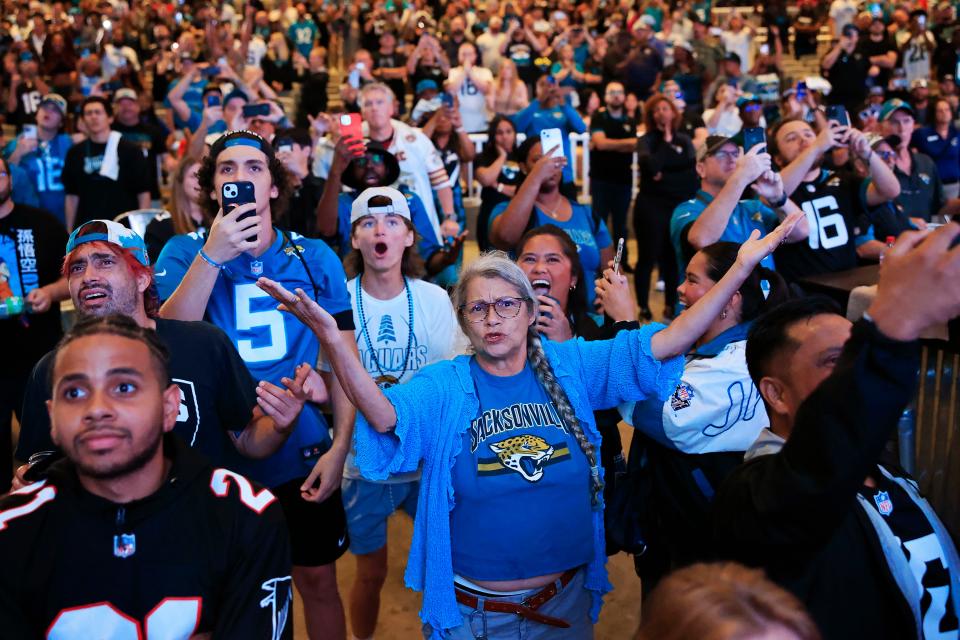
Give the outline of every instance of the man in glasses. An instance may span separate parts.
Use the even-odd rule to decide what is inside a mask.
[[[701,188],[693,199],[680,204],[675,210],[671,222],[671,237],[680,265],[680,273],[684,273],[687,262],[699,250],[718,241],[744,242],[756,228],[764,235],[774,229],[783,217],[798,209],[785,193],[779,174],[771,170],[771,157],[763,146],[757,146],[744,153],[733,139],[720,136],[710,136],[698,150],[696,168],[701,180]],[[797,242],[806,238],[807,228],[805,221],[800,221],[787,237],[786,242]],[[755,197],[745,197],[744,193],[751,184]],[[774,266],[769,256],[762,263],[770,269]]]
[[[375,187],[386,187],[396,183],[401,173],[400,164],[395,155],[391,153],[379,142],[371,141],[364,147],[361,141],[347,136],[340,139],[335,148],[324,191],[316,210],[318,233],[337,249],[342,258],[352,250],[350,238],[352,205],[363,190]],[[462,248],[464,235],[456,239],[451,246],[441,247],[423,201],[417,194],[404,188],[400,188],[406,198],[412,221],[418,236],[418,252],[426,264],[428,274],[436,274],[455,262]],[[342,185],[349,187],[352,191],[342,192]]]
[[[627,115],[624,108],[626,94],[623,83],[611,81],[606,88],[604,96],[605,106],[597,111],[591,119],[590,128],[591,137],[590,141],[591,155],[590,171],[593,209],[596,216],[605,221],[611,220],[615,238],[627,238],[627,213],[631,199],[633,171],[632,158],[637,146],[636,121]],[[630,264],[625,249],[622,264],[626,267]]]

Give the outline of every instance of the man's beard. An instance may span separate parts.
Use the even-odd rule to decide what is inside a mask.
[[[162,429],[157,429],[155,438],[148,442],[144,448],[136,452],[130,459],[106,468],[101,468],[94,465],[88,465],[77,459],[72,459],[77,468],[79,474],[95,480],[112,480],[130,475],[142,469],[154,456],[162,444],[163,433]]]

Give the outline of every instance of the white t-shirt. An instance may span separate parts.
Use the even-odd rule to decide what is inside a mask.
[[[486,97],[469,77],[465,77],[464,67],[454,67],[449,74],[449,80],[451,84],[456,84],[463,78],[458,93],[459,109],[464,127],[468,133],[486,132],[489,120],[486,101]],[[474,67],[473,76],[480,80],[492,85],[493,76],[489,69],[481,67]]]
[[[361,289],[363,315],[362,320],[357,298],[358,278],[347,281],[355,326],[355,337],[361,362],[374,379],[390,376],[392,384],[401,384],[411,378],[422,368],[431,363],[448,359],[465,352],[467,341],[457,322],[454,310],[446,291],[435,285],[419,279],[408,279],[413,306],[413,337],[410,339],[410,317],[406,289],[390,300],[378,300]],[[351,454],[344,465],[344,477],[355,479],[361,477]],[[403,482],[417,479],[419,472],[390,476],[386,482]]]
[[[830,6],[829,14],[834,22],[834,37],[839,37],[844,26],[852,23],[858,11],[858,4],[853,0],[833,0]]]
[[[742,121],[739,115],[739,109],[730,109],[723,112],[718,122],[716,127],[707,126],[710,135],[721,135],[727,137],[735,136],[742,129]],[[712,108],[704,111],[702,117],[705,124],[712,117],[716,110]]]
[[[734,32],[727,30],[723,31],[721,35],[721,41],[727,53],[735,53],[739,56],[741,63],[741,73],[747,74],[752,65],[752,36],[750,30],[745,27],[738,32]]]
[[[483,67],[490,69],[492,73],[498,73],[502,57],[500,51],[501,44],[506,40],[506,33],[502,32],[495,34],[489,32],[485,32],[476,39],[475,44],[480,51]]]

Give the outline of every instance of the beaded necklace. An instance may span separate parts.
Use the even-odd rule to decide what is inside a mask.
[[[398,376],[389,375],[384,372],[374,349],[367,329],[363,303],[362,274],[356,279],[356,291],[357,311],[360,323],[361,331],[372,360],[380,374],[374,380],[382,390],[398,384],[407,370],[412,349],[414,334],[414,319],[412,295],[407,278],[403,276],[404,286],[407,300],[409,324],[408,340],[404,356],[403,368]]]

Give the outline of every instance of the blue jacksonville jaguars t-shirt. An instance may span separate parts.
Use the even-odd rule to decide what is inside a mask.
[[[450,514],[453,566],[455,573],[470,579],[489,581],[522,579],[564,571],[587,563],[593,558],[593,537],[589,466],[573,435],[567,429],[529,364],[518,375],[498,377],[487,373],[472,358],[470,366],[480,403],[480,413],[467,428],[453,470],[454,507]]]
[[[552,224],[564,230],[577,246],[580,260],[589,286],[585,287],[588,300],[588,309],[592,309],[595,296],[593,282],[602,272],[600,261],[600,251],[612,244],[611,236],[604,221],[595,219],[590,207],[571,201],[572,214],[569,220],[559,221],[552,218],[535,206],[531,215],[537,216],[533,226]],[[496,206],[490,214],[488,229],[492,227],[493,221],[506,210],[509,202],[503,202]]]
[[[421,198],[416,193],[404,192],[411,214],[411,220],[420,237],[417,247],[420,257],[426,261],[437,251],[441,248],[425,207]],[[335,241],[338,246],[338,252],[341,257],[345,257],[352,250],[351,237],[351,225],[350,220],[353,203],[362,191],[355,190],[350,192],[338,194],[338,222],[337,233]]]
[[[305,267],[290,244],[277,229],[275,243],[257,259],[245,253],[227,263],[217,279],[206,308],[206,319],[221,328],[230,338],[255,379],[268,381],[282,387],[281,377],[293,377],[295,366],[304,362],[316,365],[318,359],[319,343],[313,332],[291,314],[278,311],[276,301],[256,285],[257,278],[264,276],[279,282],[291,291],[298,287],[312,297],[314,290]],[[307,475],[319,455],[329,449],[330,437],[326,422],[316,405],[306,403],[294,430],[278,453],[263,460],[244,460],[236,469],[270,488]],[[317,302],[337,319],[342,328],[353,330],[352,314],[344,271],[338,258],[324,242],[290,233],[290,238],[300,250],[317,285]],[[173,237],[166,245],[154,267],[160,298],[166,301],[177,287],[206,239],[202,231]]]
[[[73,142],[69,134],[61,133],[48,142],[40,143],[35,150],[21,157],[19,167],[26,173],[34,187],[38,198],[37,206],[54,214],[63,223],[65,219],[65,192],[62,176],[66,155]],[[16,147],[17,138],[13,138],[3,150],[4,157],[9,157]]]

